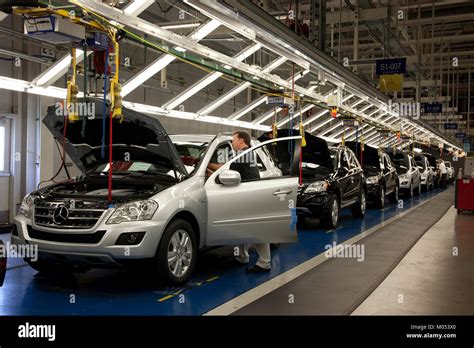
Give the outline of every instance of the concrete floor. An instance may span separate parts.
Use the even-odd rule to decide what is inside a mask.
[[[389,275],[361,305],[351,314],[356,315],[370,315],[375,314],[382,315],[470,315],[474,314],[474,214],[467,211],[458,216],[453,206],[416,244]]]

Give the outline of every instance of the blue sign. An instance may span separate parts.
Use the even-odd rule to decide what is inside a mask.
[[[385,59],[377,60],[376,63],[376,74],[378,75],[391,74],[404,74],[406,71],[406,58],[397,58],[393,59]]]
[[[442,111],[442,104],[440,103],[422,103],[421,106],[422,112],[425,113],[441,113]]]
[[[455,133],[455,137],[460,139],[464,139],[466,136],[466,134],[464,133]]]
[[[465,139],[464,138],[463,143],[470,143],[470,139]]]
[[[453,130],[458,129],[458,124],[456,123],[444,123],[444,129],[451,129]]]

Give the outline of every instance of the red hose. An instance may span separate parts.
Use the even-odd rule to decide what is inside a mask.
[[[111,108],[109,118],[110,119],[109,126],[109,163],[108,184],[108,200],[110,204],[112,200],[112,167],[113,163],[112,158],[112,130],[113,126],[112,113],[112,106]]]

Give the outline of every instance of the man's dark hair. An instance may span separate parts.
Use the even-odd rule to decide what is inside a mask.
[[[251,138],[248,132],[240,130],[241,131],[237,131],[233,132],[233,135],[237,135],[237,137],[244,140],[245,143],[249,148],[251,144]]]

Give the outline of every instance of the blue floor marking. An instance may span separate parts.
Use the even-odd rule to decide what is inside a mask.
[[[371,228],[441,192],[439,189],[411,199],[403,199],[404,208],[400,209],[396,205],[388,204],[384,210],[368,209],[364,219],[352,219],[350,209],[342,209],[340,216],[340,226],[334,230],[329,232],[319,228],[318,220],[309,220],[305,230],[298,229],[298,243],[283,245],[272,251],[272,269],[270,273],[249,275],[245,273],[245,266],[236,265],[233,261],[232,248],[221,248],[202,255],[198,263],[195,274],[181,293],[185,297],[174,296],[162,302],[158,301],[168,295],[178,292],[181,288],[164,287],[158,288],[146,281],[143,276],[118,271],[102,270],[94,270],[67,280],[53,280],[42,277],[29,267],[15,268],[7,272],[4,285],[0,290],[0,315],[200,315],[324,252],[326,244],[339,244]],[[20,265],[23,261],[16,259],[8,260],[8,267]],[[252,251],[251,262],[255,262],[256,256]],[[75,303],[71,303],[71,295],[75,295]],[[209,281],[213,276],[218,279]],[[5,240],[5,235],[0,235]]]

